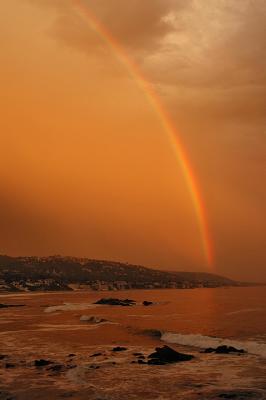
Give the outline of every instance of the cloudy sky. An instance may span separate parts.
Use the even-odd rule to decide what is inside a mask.
[[[169,114],[186,151],[204,202],[214,260],[211,270],[239,279],[266,280],[266,139],[265,135],[266,83],[266,0],[9,0],[0,2],[0,77],[1,83],[0,114],[1,149],[0,166],[1,191],[0,202],[0,252],[11,255],[60,254],[119,260],[167,269],[208,270],[202,249],[202,242],[189,192],[181,169],[168,137],[151,103],[118,53],[93,25],[87,14],[94,16],[115,39],[130,61],[134,62],[158,95]]]

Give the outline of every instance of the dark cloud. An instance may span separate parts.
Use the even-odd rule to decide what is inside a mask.
[[[266,59],[263,55],[266,47],[266,3],[262,0],[255,1],[245,0],[240,3],[233,1],[221,1],[147,0],[84,0],[80,2],[93,13],[127,51],[130,57],[138,62],[149,80],[153,82],[172,108],[178,107],[186,113],[188,108],[198,114],[213,118],[226,118],[230,121],[244,118],[248,121],[260,123],[265,118],[266,90]],[[57,20],[51,30],[52,34],[67,45],[85,52],[92,60],[95,56],[101,66],[112,64],[108,48],[100,36],[95,34],[86,20],[82,19],[77,11],[78,7],[75,1],[52,1],[38,0],[33,3],[52,7],[57,9]],[[115,75],[115,67],[111,72]]]
[[[266,87],[266,59],[263,54],[266,47],[266,27],[265,23],[266,11],[266,3],[261,1],[256,2],[246,1],[240,3],[230,2],[209,2],[209,8],[197,7],[185,12],[187,22],[182,33],[177,33],[168,55],[154,68],[150,64],[150,70],[154,80],[160,83],[173,98],[173,102],[184,104],[188,102],[192,108],[198,108],[200,113],[205,112],[205,117],[213,117],[242,120],[253,123],[265,121]],[[195,27],[192,30],[190,23]]]
[[[94,51],[97,44],[106,47],[101,37],[97,37],[92,31],[88,22],[80,17],[79,4],[88,9],[129,52],[129,56],[137,57],[140,52],[139,60],[145,68],[147,73],[154,82],[176,87],[209,88],[227,89],[239,86],[252,87],[266,82],[266,59],[263,55],[266,44],[266,3],[262,0],[253,1],[249,0],[244,0],[240,3],[232,0],[224,1],[158,0],[85,0],[77,1],[67,0],[63,2],[59,0],[26,0],[35,5],[49,6],[57,10],[57,17],[52,30],[54,35],[69,44],[90,53]]]
[[[123,43],[134,48],[139,48],[152,47],[166,35],[172,28],[171,26],[164,17],[170,12],[174,4],[173,0],[133,0],[129,1],[119,0],[112,0],[108,1],[104,0],[88,0],[85,2],[88,6],[104,25],[108,27],[109,31]],[[183,3],[179,5],[184,5],[184,0]]]
[[[81,3],[83,9],[88,9],[120,43],[134,50],[148,51],[157,47],[165,35],[170,32],[173,28],[167,18],[173,9],[177,9],[181,10],[189,4],[191,0],[133,0],[129,1],[119,0],[85,0],[78,2],[67,0],[65,2],[40,0],[34,1],[30,0],[32,4],[55,8],[58,14],[57,21],[52,29],[57,38],[76,46],[84,51],[90,52],[96,50],[94,46],[97,42],[97,38],[95,38],[88,23],[80,18],[79,13]]]

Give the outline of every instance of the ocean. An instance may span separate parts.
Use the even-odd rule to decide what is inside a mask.
[[[4,355],[0,371],[0,400],[6,400],[10,397],[19,400],[71,397],[75,399],[115,400],[166,399],[266,399],[266,287],[259,287],[194,289],[135,290],[114,292],[91,292],[83,291],[69,292],[13,294],[0,296],[0,303],[25,306],[0,309],[0,354]],[[194,360],[168,365],[152,366],[145,363],[149,354],[156,348],[167,345],[180,352],[193,355]],[[137,301],[135,306],[125,307],[93,304],[101,297],[129,298]],[[204,348],[226,345],[245,350],[245,354],[205,354]],[[35,359],[44,359],[51,362],[50,366],[35,368]],[[116,346],[124,346],[125,350],[117,353],[112,350]],[[96,322],[88,322],[84,316],[97,318]],[[141,303],[145,300],[152,301],[153,305],[145,306]],[[143,358],[143,364],[138,363],[138,357]],[[5,368],[7,363],[14,366]]]

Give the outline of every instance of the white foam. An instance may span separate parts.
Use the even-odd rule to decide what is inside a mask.
[[[253,341],[239,341],[235,340],[218,338],[214,337],[206,336],[199,334],[183,334],[167,332],[162,334],[161,340],[162,340],[168,343],[174,343],[186,346],[190,346],[202,348],[215,347],[222,345],[232,346],[239,349],[243,349],[249,353],[261,356],[266,358],[266,344]]]

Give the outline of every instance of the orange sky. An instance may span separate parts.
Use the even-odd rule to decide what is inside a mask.
[[[1,193],[0,204],[0,252],[12,255],[55,254],[76,255],[126,261],[168,269],[199,270],[207,269],[197,220],[186,182],[172,146],[155,110],[117,55],[78,13],[72,0],[10,0],[0,5],[1,47],[0,59],[1,83],[0,112],[1,151],[0,164]],[[108,29],[152,84],[172,118],[181,139],[184,143],[205,204],[214,256],[213,271],[240,279],[266,279],[266,225],[265,212],[266,207],[265,82],[265,60],[262,55],[265,44],[265,2],[233,1],[133,0],[82,0]]]

